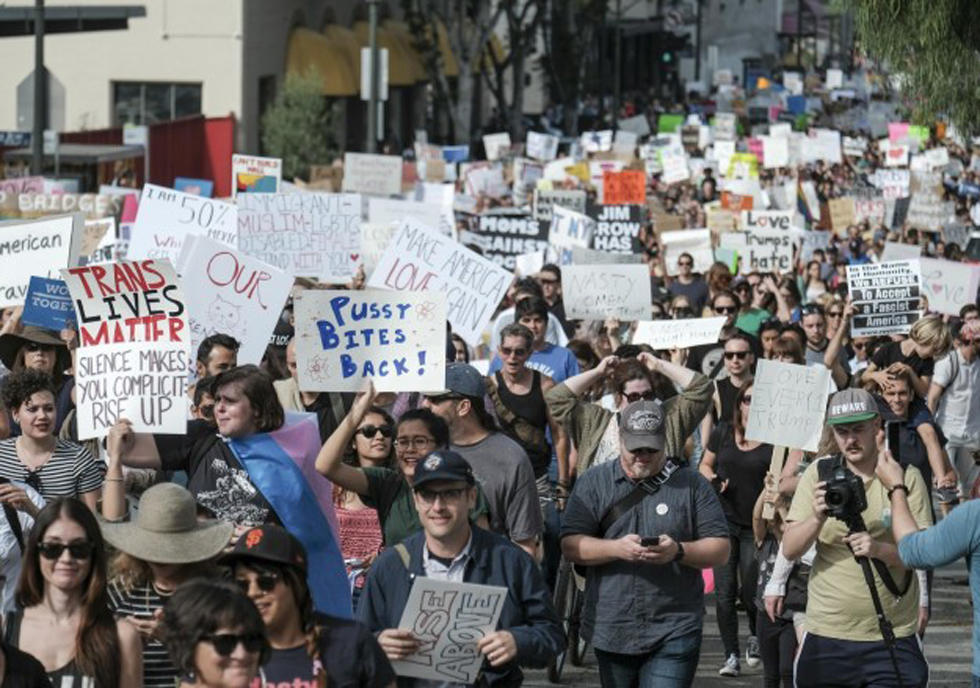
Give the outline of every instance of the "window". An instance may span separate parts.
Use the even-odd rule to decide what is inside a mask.
[[[126,123],[146,125],[180,118],[201,113],[202,89],[201,84],[145,82],[113,82],[113,126],[120,126]]]

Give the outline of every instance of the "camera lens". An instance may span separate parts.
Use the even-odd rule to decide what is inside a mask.
[[[844,503],[844,496],[837,490],[828,490],[825,495],[825,502],[828,507],[837,507]]]

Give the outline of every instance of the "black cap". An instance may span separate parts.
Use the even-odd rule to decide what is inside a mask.
[[[413,481],[413,489],[417,489],[427,483],[438,481],[464,482],[470,485],[475,485],[475,478],[470,464],[458,453],[450,450],[439,450],[431,453],[415,466]]]
[[[296,567],[304,573],[307,571],[307,556],[305,548],[299,540],[280,526],[269,524],[253,528],[243,533],[230,552],[221,560],[230,564],[243,559],[268,562]]]

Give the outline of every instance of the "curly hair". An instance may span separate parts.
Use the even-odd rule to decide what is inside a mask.
[[[55,384],[50,376],[38,370],[27,368],[11,373],[4,384],[2,391],[2,401],[5,407],[11,411],[16,409],[38,392],[50,392],[53,397],[57,395]]]

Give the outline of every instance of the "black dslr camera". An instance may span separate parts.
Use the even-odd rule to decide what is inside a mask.
[[[825,500],[828,515],[835,517],[851,526],[862,522],[861,514],[867,507],[867,500],[862,479],[843,465],[835,467],[826,484]],[[865,529],[861,528],[851,528],[858,532]]]

